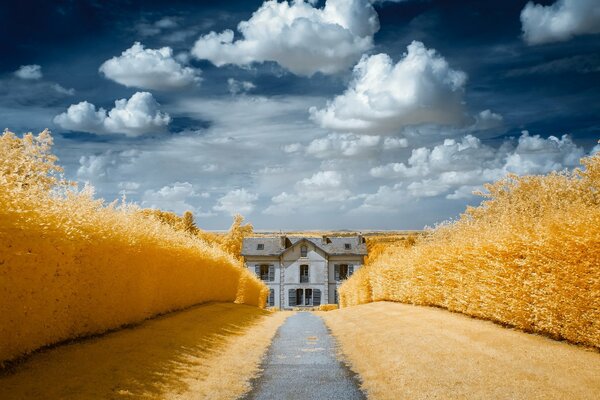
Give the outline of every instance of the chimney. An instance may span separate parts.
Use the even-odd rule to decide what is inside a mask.
[[[322,244],[324,245],[328,243],[328,239],[327,236],[323,235],[322,238]]]
[[[363,244],[364,240],[362,235],[360,231],[357,236],[357,241],[358,245],[359,245]]]
[[[280,247],[283,249],[287,248],[286,247],[286,237],[285,235],[281,235],[280,238]]]

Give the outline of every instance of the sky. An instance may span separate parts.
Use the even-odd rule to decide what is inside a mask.
[[[419,229],[456,217],[469,205],[478,205],[482,198],[472,193],[509,173],[538,174],[578,167],[580,158],[600,150],[600,4],[595,0],[518,1],[358,0],[297,1],[34,1],[4,2],[0,7],[0,106],[1,125],[19,134],[50,129],[55,139],[55,151],[69,179],[95,186],[96,195],[110,201],[124,197],[140,205],[178,212],[192,211],[200,228],[227,229],[234,214],[241,213],[258,229]]]

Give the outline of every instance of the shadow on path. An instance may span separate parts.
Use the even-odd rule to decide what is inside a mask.
[[[262,375],[253,382],[254,389],[244,398],[245,400],[280,399],[292,400],[297,399],[317,399],[321,400],[334,399],[352,400],[357,399],[365,399],[364,395],[359,389],[355,375],[344,365],[337,360],[335,342],[320,316],[306,312],[299,312],[287,319],[285,323],[279,329],[274,339],[262,366],[263,370]]]
[[[134,327],[50,349],[34,354],[8,372],[0,374],[0,399],[75,399],[162,398],[165,391],[185,387],[184,379],[197,366],[207,362],[208,358],[220,351],[229,337],[242,334],[251,326],[259,322],[268,312],[254,307],[222,303],[216,303],[198,306],[152,319]],[[202,379],[202,375],[193,378]]]

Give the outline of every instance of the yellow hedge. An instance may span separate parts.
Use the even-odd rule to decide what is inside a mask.
[[[457,221],[445,224],[419,239],[413,248],[399,243],[389,245],[340,288],[340,300],[343,307],[373,301],[385,300],[444,307],[450,310],[511,325],[522,329],[593,346],[600,347],[600,154],[581,160],[586,169],[539,176],[509,176],[487,187],[486,201],[476,208],[469,208]]]
[[[90,189],[78,192],[61,179],[51,151],[52,139],[46,131],[38,136],[26,135],[22,139],[6,131],[0,141],[0,363],[49,344],[80,336],[103,332],[159,314],[208,301],[237,302],[264,307],[268,289],[232,256],[216,246],[146,216],[136,207],[129,205],[106,205],[93,198]]]

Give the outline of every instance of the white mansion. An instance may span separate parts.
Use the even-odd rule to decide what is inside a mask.
[[[367,252],[365,241],[361,235],[347,237],[335,236],[324,236],[320,238],[281,236],[244,238],[242,251],[247,267],[270,287],[268,305],[286,309],[297,307],[311,307],[323,304],[338,304],[337,287],[358,268],[362,265]]]

